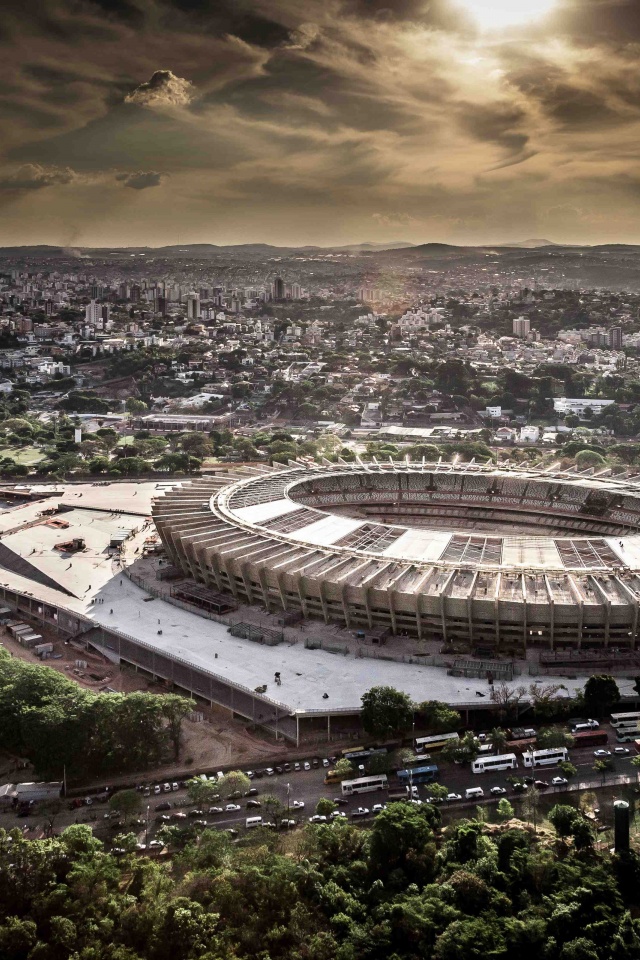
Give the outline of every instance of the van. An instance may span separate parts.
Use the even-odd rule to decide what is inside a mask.
[[[256,817],[250,817],[246,818],[246,822],[245,824],[247,829],[251,829],[257,827],[262,826],[262,819],[261,815]]]
[[[484,793],[483,788],[479,787],[474,787],[465,789],[465,799],[468,800],[482,798],[484,797]]]
[[[409,795],[413,798],[419,798],[418,786],[414,785],[409,786],[408,784],[405,788],[407,795]]]
[[[585,722],[576,724],[572,729],[572,733],[575,733],[588,731],[599,728],[599,723],[594,720],[590,719]]]
[[[524,738],[529,739],[537,736],[536,730],[533,728],[525,728],[524,731]]]

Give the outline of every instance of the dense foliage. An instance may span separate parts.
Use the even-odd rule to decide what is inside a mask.
[[[52,669],[13,658],[6,651],[0,650],[0,727],[3,747],[31,760],[38,775],[43,778],[62,779],[64,767],[69,778],[81,773],[85,777],[118,774],[131,770],[140,770],[178,755],[182,721],[192,708],[191,701],[178,696],[141,693],[123,694],[98,694],[85,690]]]
[[[250,835],[235,846],[227,834],[210,830],[184,844],[169,861],[160,862],[125,854],[116,860],[83,825],[71,826],[58,838],[28,842],[17,829],[10,834],[0,830],[0,955],[6,960],[229,960],[425,960],[636,960],[640,953],[640,923],[631,917],[638,904],[638,858],[609,861],[571,841],[575,811],[559,807],[554,817],[557,839],[543,843],[529,831],[508,825],[490,833],[478,821],[460,821],[441,833],[435,808],[390,804],[367,831],[345,822],[308,827],[297,841],[289,837],[287,854],[280,834]]]

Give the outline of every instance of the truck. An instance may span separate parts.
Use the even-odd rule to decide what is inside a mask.
[[[63,785],[61,781],[56,781],[52,782],[41,782],[15,783],[15,792],[18,805],[32,801],[41,801],[46,800],[59,799],[61,795]]]

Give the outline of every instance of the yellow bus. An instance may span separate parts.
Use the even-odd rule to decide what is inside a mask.
[[[344,778],[340,773],[334,769],[332,770],[328,770],[324,779],[324,784],[331,784],[340,783]]]

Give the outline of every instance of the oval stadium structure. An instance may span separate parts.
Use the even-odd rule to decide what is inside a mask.
[[[356,461],[352,463],[290,462],[288,466],[244,468],[245,476],[222,474],[186,482],[156,499],[153,518],[171,560],[183,573],[218,591],[230,591],[239,603],[262,604],[270,611],[295,611],[357,630],[369,629],[439,641],[453,649],[486,651],[488,655],[522,656],[531,644],[549,649],[636,648],[640,599],[640,484],[632,477],[496,464]]]

